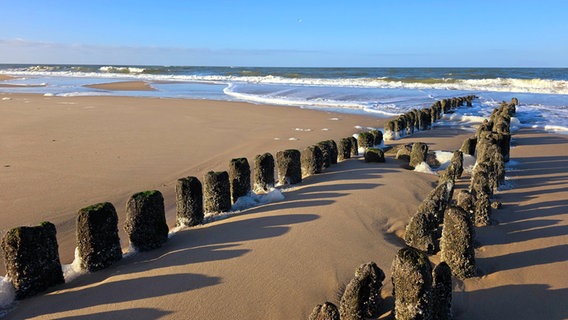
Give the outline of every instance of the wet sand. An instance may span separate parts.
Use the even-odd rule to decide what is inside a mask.
[[[119,82],[99,83],[100,84],[85,85],[85,87],[100,89],[114,91],[154,91],[155,89],[148,82],[142,81],[117,81]]]

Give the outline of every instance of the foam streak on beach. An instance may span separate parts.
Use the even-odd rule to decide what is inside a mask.
[[[521,103],[512,124],[516,124],[507,172],[508,187],[495,194],[504,207],[494,213],[492,225],[476,229],[478,277],[453,282],[453,310],[455,319],[568,319],[565,301],[568,291],[567,267],[568,219],[567,135],[547,132],[547,123],[563,130],[566,126],[563,78],[553,69],[546,80],[560,87],[544,94],[536,92],[485,91],[482,87],[456,89],[447,83],[473,81],[471,74],[449,75],[457,70],[435,70],[418,80],[383,75],[382,82],[402,83],[398,88],[372,88],[293,83],[299,78],[307,82],[305,70],[286,69],[286,74],[273,75],[275,69],[234,69],[238,82],[218,78],[232,68],[202,68],[198,84],[174,68],[156,67],[66,66],[4,66],[0,84],[20,84],[24,86],[0,88],[0,154],[0,198],[2,235],[15,226],[36,225],[45,220],[55,223],[61,262],[69,266],[75,259],[75,221],[78,209],[109,200],[117,209],[122,250],[128,249],[124,227],[126,202],[133,193],[155,189],[164,194],[167,223],[171,231],[175,225],[175,180],[191,175],[202,178],[206,172],[226,170],[231,159],[241,157],[251,160],[260,153],[304,148],[323,140],[344,138],[371,128],[384,128],[386,116],[432,105],[436,99],[473,93],[480,97],[469,107],[460,107],[437,123],[433,130],[421,131],[384,143],[394,146],[425,141],[433,152],[457,150],[476,125],[504,100],[517,96]],[[160,249],[133,254],[106,269],[81,275],[40,295],[9,305],[6,319],[134,318],[139,319],[307,319],[313,307],[327,300],[337,304],[356,267],[371,260],[386,272],[382,319],[393,305],[390,266],[397,251],[404,246],[405,227],[418,206],[439,180],[436,174],[407,170],[407,165],[388,154],[385,163],[365,163],[360,157],[343,161],[293,187],[284,189],[276,201],[245,209],[225,219],[179,230]],[[259,97],[280,99],[304,108],[241,102],[227,91]],[[510,70],[510,76],[525,80],[542,77],[546,70]],[[377,70],[354,70],[343,78],[378,78]],[[323,79],[338,71],[310,69],[313,79]],[[291,79],[285,84],[264,81],[244,81],[246,77]],[[465,189],[471,176],[466,172],[456,186]],[[295,104],[292,100],[311,101],[315,103]],[[44,82],[42,87],[25,86]]]

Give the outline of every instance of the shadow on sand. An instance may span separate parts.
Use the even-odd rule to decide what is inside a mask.
[[[15,311],[12,316],[30,318],[35,316],[46,315],[44,310],[49,310],[50,314],[110,304],[170,295],[221,284],[222,278],[214,276],[188,273],[179,273],[151,276],[144,276],[145,271],[204,262],[231,259],[244,255],[251,250],[233,249],[242,242],[280,236],[289,231],[292,224],[308,222],[317,219],[318,215],[302,214],[259,217],[238,221],[228,221],[203,228],[181,230],[161,248],[147,252],[141,252],[122,260],[113,267],[83,276],[70,283],[54,288],[55,292],[29,299],[25,302],[35,307]],[[122,279],[121,275],[138,274],[135,278]]]
[[[59,320],[90,320],[113,319],[127,319],[148,320],[152,320],[159,319],[164,316],[171,314],[171,312],[158,309],[146,308],[131,308],[133,309],[111,311],[74,316],[59,318]]]
[[[536,319],[559,320],[568,319],[568,304],[564,303],[557,303],[560,301],[565,301],[568,294],[568,289],[561,289],[555,290],[544,284],[527,284],[523,285],[508,285],[486,289],[477,290],[472,292],[453,292],[453,301],[458,302],[460,306],[476,306],[465,309],[453,307],[454,318],[463,320],[492,319],[503,319],[532,320]],[[517,306],[510,309],[511,305]],[[470,302],[478,301],[478,303],[470,303]]]
[[[511,166],[517,169],[507,174],[513,178],[514,189],[497,194],[503,203],[521,203],[517,206],[505,205],[503,209],[494,212],[499,224],[479,229],[479,239],[484,246],[501,245],[514,245],[522,251],[486,258],[476,258],[479,269],[486,275],[535,266],[568,262],[568,245],[562,239],[568,235],[568,226],[563,224],[568,213],[568,200],[564,195],[568,190],[568,176],[565,171],[568,166],[568,158],[563,156],[538,156],[514,159],[517,163]],[[568,319],[568,303],[565,303],[568,292],[566,288],[554,289],[547,284],[512,284],[466,292],[458,290],[453,293],[455,319],[546,319],[555,320]],[[561,144],[566,145],[568,139],[553,135],[536,138],[530,136],[526,137],[522,133],[514,138],[517,145]],[[546,247],[535,249],[522,249],[522,243],[533,241],[541,238],[544,244],[551,243]],[[530,270],[526,276],[535,277],[530,282],[539,282],[539,275]],[[565,277],[564,273],[557,277]]]

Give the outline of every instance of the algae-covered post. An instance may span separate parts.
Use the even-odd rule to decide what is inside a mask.
[[[406,133],[407,123],[406,118],[402,115],[393,120],[394,124],[394,131],[400,136],[404,136]]]
[[[474,136],[475,137],[466,138],[463,143],[460,149],[463,153],[469,155],[473,156],[475,155],[477,140],[478,139]]]
[[[359,147],[364,148],[369,148],[374,147],[375,138],[371,132],[360,132],[357,139]]]
[[[476,226],[488,226],[491,222],[491,216],[492,214],[490,197],[493,195],[493,187],[494,185],[487,163],[478,163],[473,171],[470,186],[470,192],[474,200],[474,222]]]
[[[392,140],[396,138],[395,130],[395,122],[394,120],[390,120],[390,121],[385,122],[384,126],[385,140]]]
[[[457,197],[456,206],[460,207],[470,214],[470,218],[474,221],[473,215],[475,210],[475,201],[472,194],[467,190],[460,190]]]
[[[427,130],[431,128],[432,123],[431,114],[429,109],[423,109],[419,110],[419,129],[423,131],[423,130]]]
[[[451,320],[453,319],[451,307],[452,297],[452,275],[451,270],[445,262],[442,262],[434,268],[433,275],[433,282],[432,286],[433,290],[433,300],[432,313],[433,319],[440,320]]]
[[[426,160],[427,154],[429,149],[427,144],[425,143],[420,142],[416,142],[412,145],[412,149],[410,155],[410,164],[408,164],[412,167],[415,167]]]
[[[203,201],[203,190],[202,185],[198,178],[191,176],[183,178],[177,180],[176,187],[176,226],[185,226],[185,227],[198,225],[202,223],[204,218]]]
[[[254,191],[267,191],[274,186],[275,182],[275,165],[273,156],[269,153],[265,153],[256,156],[254,160],[254,168],[253,173],[254,179]]]
[[[247,158],[235,158],[230,161],[229,166],[229,177],[230,181],[231,197],[232,203],[235,203],[239,197],[245,196],[249,194],[251,190],[251,186],[250,182],[251,178],[251,172],[249,164]]]
[[[7,275],[15,289],[16,299],[21,299],[32,296],[58,284],[64,283],[64,279],[58,252],[58,245],[56,237],[56,226],[49,222],[43,222],[39,226],[29,227],[22,226],[11,229],[4,236],[1,244],[4,256],[4,260],[7,271]]]
[[[312,145],[304,149],[301,154],[301,170],[303,176],[309,176],[321,173],[323,165],[323,154],[320,148],[316,145]]]
[[[476,268],[474,246],[474,229],[473,224],[467,212],[461,208],[457,207],[450,207],[446,212],[446,217],[442,231],[442,235],[440,243],[441,251],[440,259],[448,264],[454,276],[461,279],[469,278],[476,275]]]
[[[426,255],[418,250],[413,248],[408,247],[399,250],[392,264],[392,272],[393,294],[395,301],[394,313],[397,320],[406,320],[419,319],[432,320],[432,268]]]
[[[122,259],[122,252],[118,230],[118,217],[115,207],[109,202],[104,202],[80,209],[77,216],[76,223],[76,239],[79,256],[81,260],[81,268],[93,272],[103,269]]]
[[[442,99],[440,102],[443,113],[448,113],[450,110],[451,104],[449,99]]]
[[[301,161],[301,155],[300,151],[293,149],[286,150],[277,152],[276,156],[276,160],[278,173],[278,179],[281,184],[296,184],[302,182]]]
[[[167,225],[165,216],[164,199],[160,191],[154,190],[137,193],[131,196],[127,203],[126,212],[125,230],[129,238],[131,244],[138,250],[143,251],[147,251],[161,247],[167,241],[169,229]]]
[[[325,303],[321,305],[317,305],[312,311],[312,312],[309,316],[308,320],[340,320],[340,315],[338,309],[336,305],[330,302],[325,302]]]
[[[436,205],[433,200],[427,199],[422,202],[414,216],[410,220],[406,227],[405,236],[405,241],[408,246],[415,248],[427,253],[432,254],[436,253],[439,249],[437,232],[438,226],[437,220],[432,211],[433,211]]]
[[[331,166],[332,162],[332,158],[333,154],[332,145],[331,145],[326,141],[321,141],[316,144],[317,147],[319,147],[322,153],[323,165],[323,169],[328,168]]]
[[[449,178],[454,180],[454,181],[462,176],[463,172],[463,152],[459,150],[456,150],[453,154],[453,155],[451,159],[450,164],[446,171],[446,173],[449,177]]]
[[[352,136],[348,138],[351,142],[351,156],[357,156],[359,155],[358,148],[359,148],[357,139],[354,137]]]
[[[369,262],[359,266],[355,272],[355,276],[347,285],[341,299],[339,310],[341,320],[360,320],[370,318],[375,318],[379,316],[379,309],[382,302],[381,294],[382,282],[385,278],[384,272],[373,262]]]
[[[382,143],[383,139],[383,135],[382,131],[381,131],[377,129],[374,129],[369,132],[374,136],[374,140],[373,144],[376,146],[380,145]]]
[[[367,148],[364,154],[364,161],[367,162],[374,162],[383,163],[385,162],[385,158],[384,153],[380,148]]]
[[[230,211],[231,207],[230,180],[227,171],[215,172],[211,171],[205,174],[204,185],[204,211],[208,213],[217,213]]]
[[[341,161],[351,158],[352,143],[351,139],[347,138],[343,138],[339,140],[338,149],[338,160]]]
[[[333,140],[326,140],[325,143],[327,143],[329,146],[331,152],[330,155],[330,163],[333,164],[337,164],[338,160],[338,148],[336,142]]]

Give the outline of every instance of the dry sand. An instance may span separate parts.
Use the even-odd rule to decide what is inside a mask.
[[[390,266],[396,251],[404,244],[400,239],[407,222],[419,203],[437,182],[437,176],[404,170],[400,162],[389,157],[386,164],[365,164],[360,158],[345,161],[285,192],[285,200],[247,210],[228,219],[180,231],[161,249],[132,256],[106,270],[82,276],[43,295],[19,302],[7,318],[12,319],[227,319],[306,319],[313,306],[328,300],[338,304],[338,295],[360,263],[373,260],[388,274],[384,289],[385,311],[391,304]],[[299,109],[225,102],[105,97],[85,97],[63,98],[28,95],[7,95],[13,99],[0,101],[0,143],[2,157],[0,181],[3,232],[12,227],[50,220],[57,224],[62,263],[71,263],[74,244],[74,216],[79,208],[101,201],[112,201],[119,212],[121,230],[127,197],[134,192],[157,188],[165,194],[169,226],[174,225],[173,189],[177,178],[189,175],[200,177],[208,170],[226,170],[230,158],[246,156],[251,160],[255,154],[304,147],[324,139],[337,139],[355,133],[354,125],[381,127],[376,118],[335,114]],[[511,154],[516,170],[508,173],[513,189],[501,191],[497,196],[505,206],[493,215],[500,224],[478,229],[479,248],[476,252],[481,276],[463,282],[455,281],[454,308],[456,319],[567,319],[568,269],[568,173],[568,137],[525,130],[516,134]],[[454,129],[436,129],[394,142],[427,141],[433,150],[454,150],[472,133]],[[460,184],[467,184],[467,175]]]

